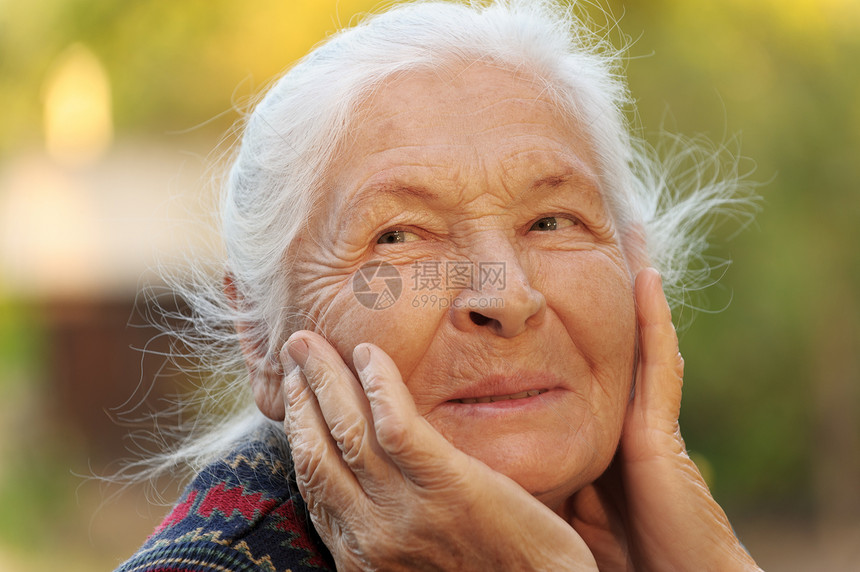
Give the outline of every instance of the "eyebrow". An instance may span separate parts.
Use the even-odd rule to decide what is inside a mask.
[[[599,181],[594,178],[591,174],[575,168],[572,168],[562,173],[543,177],[533,182],[528,188],[525,194],[531,194],[541,190],[553,190],[569,184],[576,192],[589,194],[595,192],[599,195],[601,194]]]
[[[556,188],[563,185],[576,176],[574,173],[567,173],[560,175],[553,175],[542,178],[532,183],[529,187],[529,192],[536,190],[542,187],[548,187],[551,189]]]

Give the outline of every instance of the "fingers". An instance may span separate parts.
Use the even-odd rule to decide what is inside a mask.
[[[288,371],[285,381],[287,405],[285,423],[298,487],[312,515],[318,520],[331,511],[340,511],[359,499],[361,490],[353,475],[342,459],[338,448],[327,427],[315,397],[299,368],[295,367]]]
[[[336,350],[317,334],[305,331],[293,334],[285,345],[287,356],[299,365],[301,397],[314,405],[300,400],[302,419],[290,412],[287,416],[291,433],[299,430],[295,423],[311,422],[314,440],[323,441],[323,432],[327,433],[326,459],[330,456],[338,456],[371,501],[391,486],[395,480],[404,478],[421,487],[449,488],[463,477],[458,471],[470,468],[470,459],[451,445],[418,413],[396,365],[381,349],[370,344],[361,344],[355,348],[354,361],[363,385],[359,384]]]
[[[671,318],[671,312],[662,289],[660,275],[652,268],[647,268],[637,275],[634,288],[639,328],[639,358],[635,382],[634,397],[630,404],[622,438],[622,448],[628,461],[667,454],[676,454],[684,450],[678,427],[683,379],[683,360],[679,352],[677,336]]]
[[[372,411],[377,441],[408,479],[424,488],[450,488],[453,480],[460,480],[465,473],[454,469],[467,469],[470,461],[467,456],[455,448],[446,440],[418,413],[412,397],[403,381],[396,365],[386,353],[372,344],[360,344],[354,350],[354,362]]]
[[[391,488],[393,480],[405,478],[416,485],[430,489],[448,489],[465,478],[466,472],[474,461],[451,445],[420,415],[396,365],[386,353],[372,344],[361,344],[354,349],[353,360],[361,380],[361,386],[335,349],[316,333],[301,332],[293,335],[285,346],[289,356],[298,363],[311,400],[316,404],[313,421],[316,438],[321,439],[320,432],[327,430],[330,442],[362,488],[373,500],[382,489]],[[292,427],[294,416],[287,414]]]
[[[676,422],[680,411],[681,390],[683,383],[683,360],[679,352],[677,335],[672,321],[671,312],[662,289],[662,282],[656,270],[649,268],[640,272],[635,281],[635,291],[640,337],[640,356],[637,378],[636,397],[645,410],[652,414],[658,414],[665,421]]]
[[[370,407],[361,387],[338,353],[318,334],[303,332],[292,335],[285,346],[289,356],[299,365],[302,377],[318,412],[317,423],[321,420],[330,442],[334,443],[340,457],[362,486],[378,486],[390,476],[390,462],[380,447],[373,432]]]

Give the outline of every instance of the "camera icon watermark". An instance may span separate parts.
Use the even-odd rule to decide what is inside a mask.
[[[352,289],[356,300],[364,306],[373,310],[381,310],[391,307],[400,297],[403,284],[399,272],[396,267],[384,261],[370,261],[360,267],[353,277]]]
[[[411,289],[414,294],[411,303],[412,307],[434,307],[439,308],[473,306],[477,308],[503,307],[505,301],[502,297],[471,299],[467,302],[458,298],[455,291],[466,290],[499,292],[506,289],[506,262],[441,261],[415,261],[409,268]],[[393,306],[403,294],[404,281],[398,268],[384,261],[376,260],[363,264],[353,276],[352,290],[356,300],[364,306],[373,310],[382,310]]]

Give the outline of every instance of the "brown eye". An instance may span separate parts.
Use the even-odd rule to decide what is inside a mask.
[[[416,240],[420,240],[420,237],[414,233],[401,230],[395,230],[383,233],[377,240],[377,244],[394,244],[407,242],[411,242]]]
[[[553,217],[545,217],[538,220],[530,227],[529,231],[539,231],[543,232],[548,231],[553,231],[567,227],[574,226],[577,222],[568,218],[551,216]]]

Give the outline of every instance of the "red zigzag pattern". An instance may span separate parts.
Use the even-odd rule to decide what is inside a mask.
[[[258,492],[250,495],[244,495],[244,487],[238,486],[227,490],[225,483],[220,483],[209,490],[197,510],[197,514],[206,518],[210,517],[215,510],[220,511],[226,518],[231,518],[237,511],[250,523],[258,513],[268,513],[278,502],[273,499],[262,501],[263,494]]]

